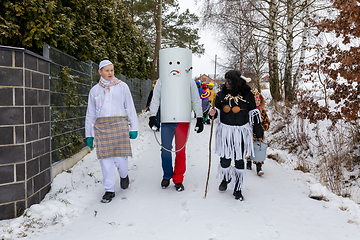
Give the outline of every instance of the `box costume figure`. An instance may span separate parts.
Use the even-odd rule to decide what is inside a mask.
[[[169,48],[165,49],[161,49],[159,53],[159,79],[155,86],[152,99],[150,106],[150,112],[149,125],[152,129],[156,124],[156,113],[159,106],[161,106],[161,153],[163,176],[161,183],[162,188],[167,188],[170,183],[170,179],[172,178],[177,191],[183,191],[184,187],[183,182],[186,169],[186,144],[189,132],[189,128],[191,120],[191,106],[193,108],[197,117],[196,129],[199,134],[203,130],[201,102],[196,84],[192,79],[192,75],[190,71],[192,68],[192,54],[190,50],[181,48]],[[172,162],[172,141],[175,136],[175,150],[176,152],[174,169]]]

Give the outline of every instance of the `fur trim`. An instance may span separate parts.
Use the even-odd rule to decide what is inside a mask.
[[[233,167],[231,166],[227,167],[229,168],[225,168],[221,167],[221,165],[220,163],[218,166],[218,172],[216,177],[217,179],[220,175],[220,179],[225,179],[228,183],[231,179],[231,172],[233,171],[231,171]]]
[[[235,191],[244,190],[246,189],[246,170],[244,169],[238,169],[234,168],[233,171],[233,176],[231,182],[231,186]],[[238,183],[237,186],[236,185],[236,183]],[[236,190],[235,187],[235,185],[236,186]]]

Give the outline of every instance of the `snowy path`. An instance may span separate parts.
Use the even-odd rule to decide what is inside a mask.
[[[130,189],[124,191],[117,185],[116,196],[110,204],[99,203],[104,190],[101,185],[102,177],[99,164],[94,150],[75,166],[70,174],[65,172],[55,178],[51,191],[43,202],[30,208],[28,222],[31,218],[38,221],[34,229],[25,230],[23,217],[8,221],[0,221],[0,230],[12,229],[11,233],[7,230],[3,237],[11,239],[23,232],[28,236],[24,239],[88,239],[170,239],[174,240],[195,239],[199,240],[218,239],[222,240],[247,239],[317,240],[360,239],[360,225],[347,223],[352,217],[348,212],[339,210],[338,200],[327,202],[317,201],[309,198],[309,187],[305,182],[308,178],[305,174],[289,170],[269,158],[264,165],[265,176],[261,177],[256,176],[255,171],[247,171],[247,189],[244,193],[245,200],[242,202],[235,200],[230,189],[223,193],[219,193],[218,188],[220,181],[216,176],[219,159],[214,153],[212,157],[212,165],[207,198],[203,199],[208,167],[208,147],[210,132],[210,126],[206,124],[204,132],[197,134],[193,131],[195,121],[192,122],[189,140],[187,146],[187,171],[184,182],[185,192],[176,192],[173,183],[166,189],[161,189],[160,184],[162,177],[159,148],[147,123],[147,114],[139,115],[140,131],[137,140],[132,140],[133,156],[129,162]],[[41,223],[46,223],[46,227],[42,228]]]

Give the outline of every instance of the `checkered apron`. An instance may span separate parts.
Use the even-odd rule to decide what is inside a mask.
[[[130,144],[129,131],[128,120],[126,117],[116,116],[112,116],[110,117],[101,117],[96,119],[94,126],[95,139],[96,149],[98,159],[104,159],[114,157],[123,157],[132,156],[132,153]]]

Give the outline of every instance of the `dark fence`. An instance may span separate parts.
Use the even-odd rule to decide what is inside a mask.
[[[51,129],[51,159],[52,163],[56,163],[73,155],[81,150],[85,146],[84,141],[85,132],[84,127],[88,96],[89,91],[93,85],[97,83],[100,77],[98,73],[98,64],[90,61],[89,63],[78,61],[73,57],[66,54],[48,45],[44,45],[44,57],[51,59],[50,68],[50,77]],[[146,104],[147,96],[151,89],[151,80],[132,79],[120,74],[115,76],[128,84],[132,94],[137,112],[141,112]]]
[[[40,56],[22,48],[0,46],[0,182],[0,220],[4,219],[13,218],[21,214],[26,208],[41,201],[49,190],[51,185],[52,167],[82,150],[84,146],[84,127],[89,89],[99,81],[98,64],[91,62],[87,63],[81,62],[70,56],[52,47],[44,45],[44,56]],[[152,84],[150,80],[129,79],[122,75],[115,75],[120,79],[128,84],[132,94],[137,112],[139,113],[144,109]]]

